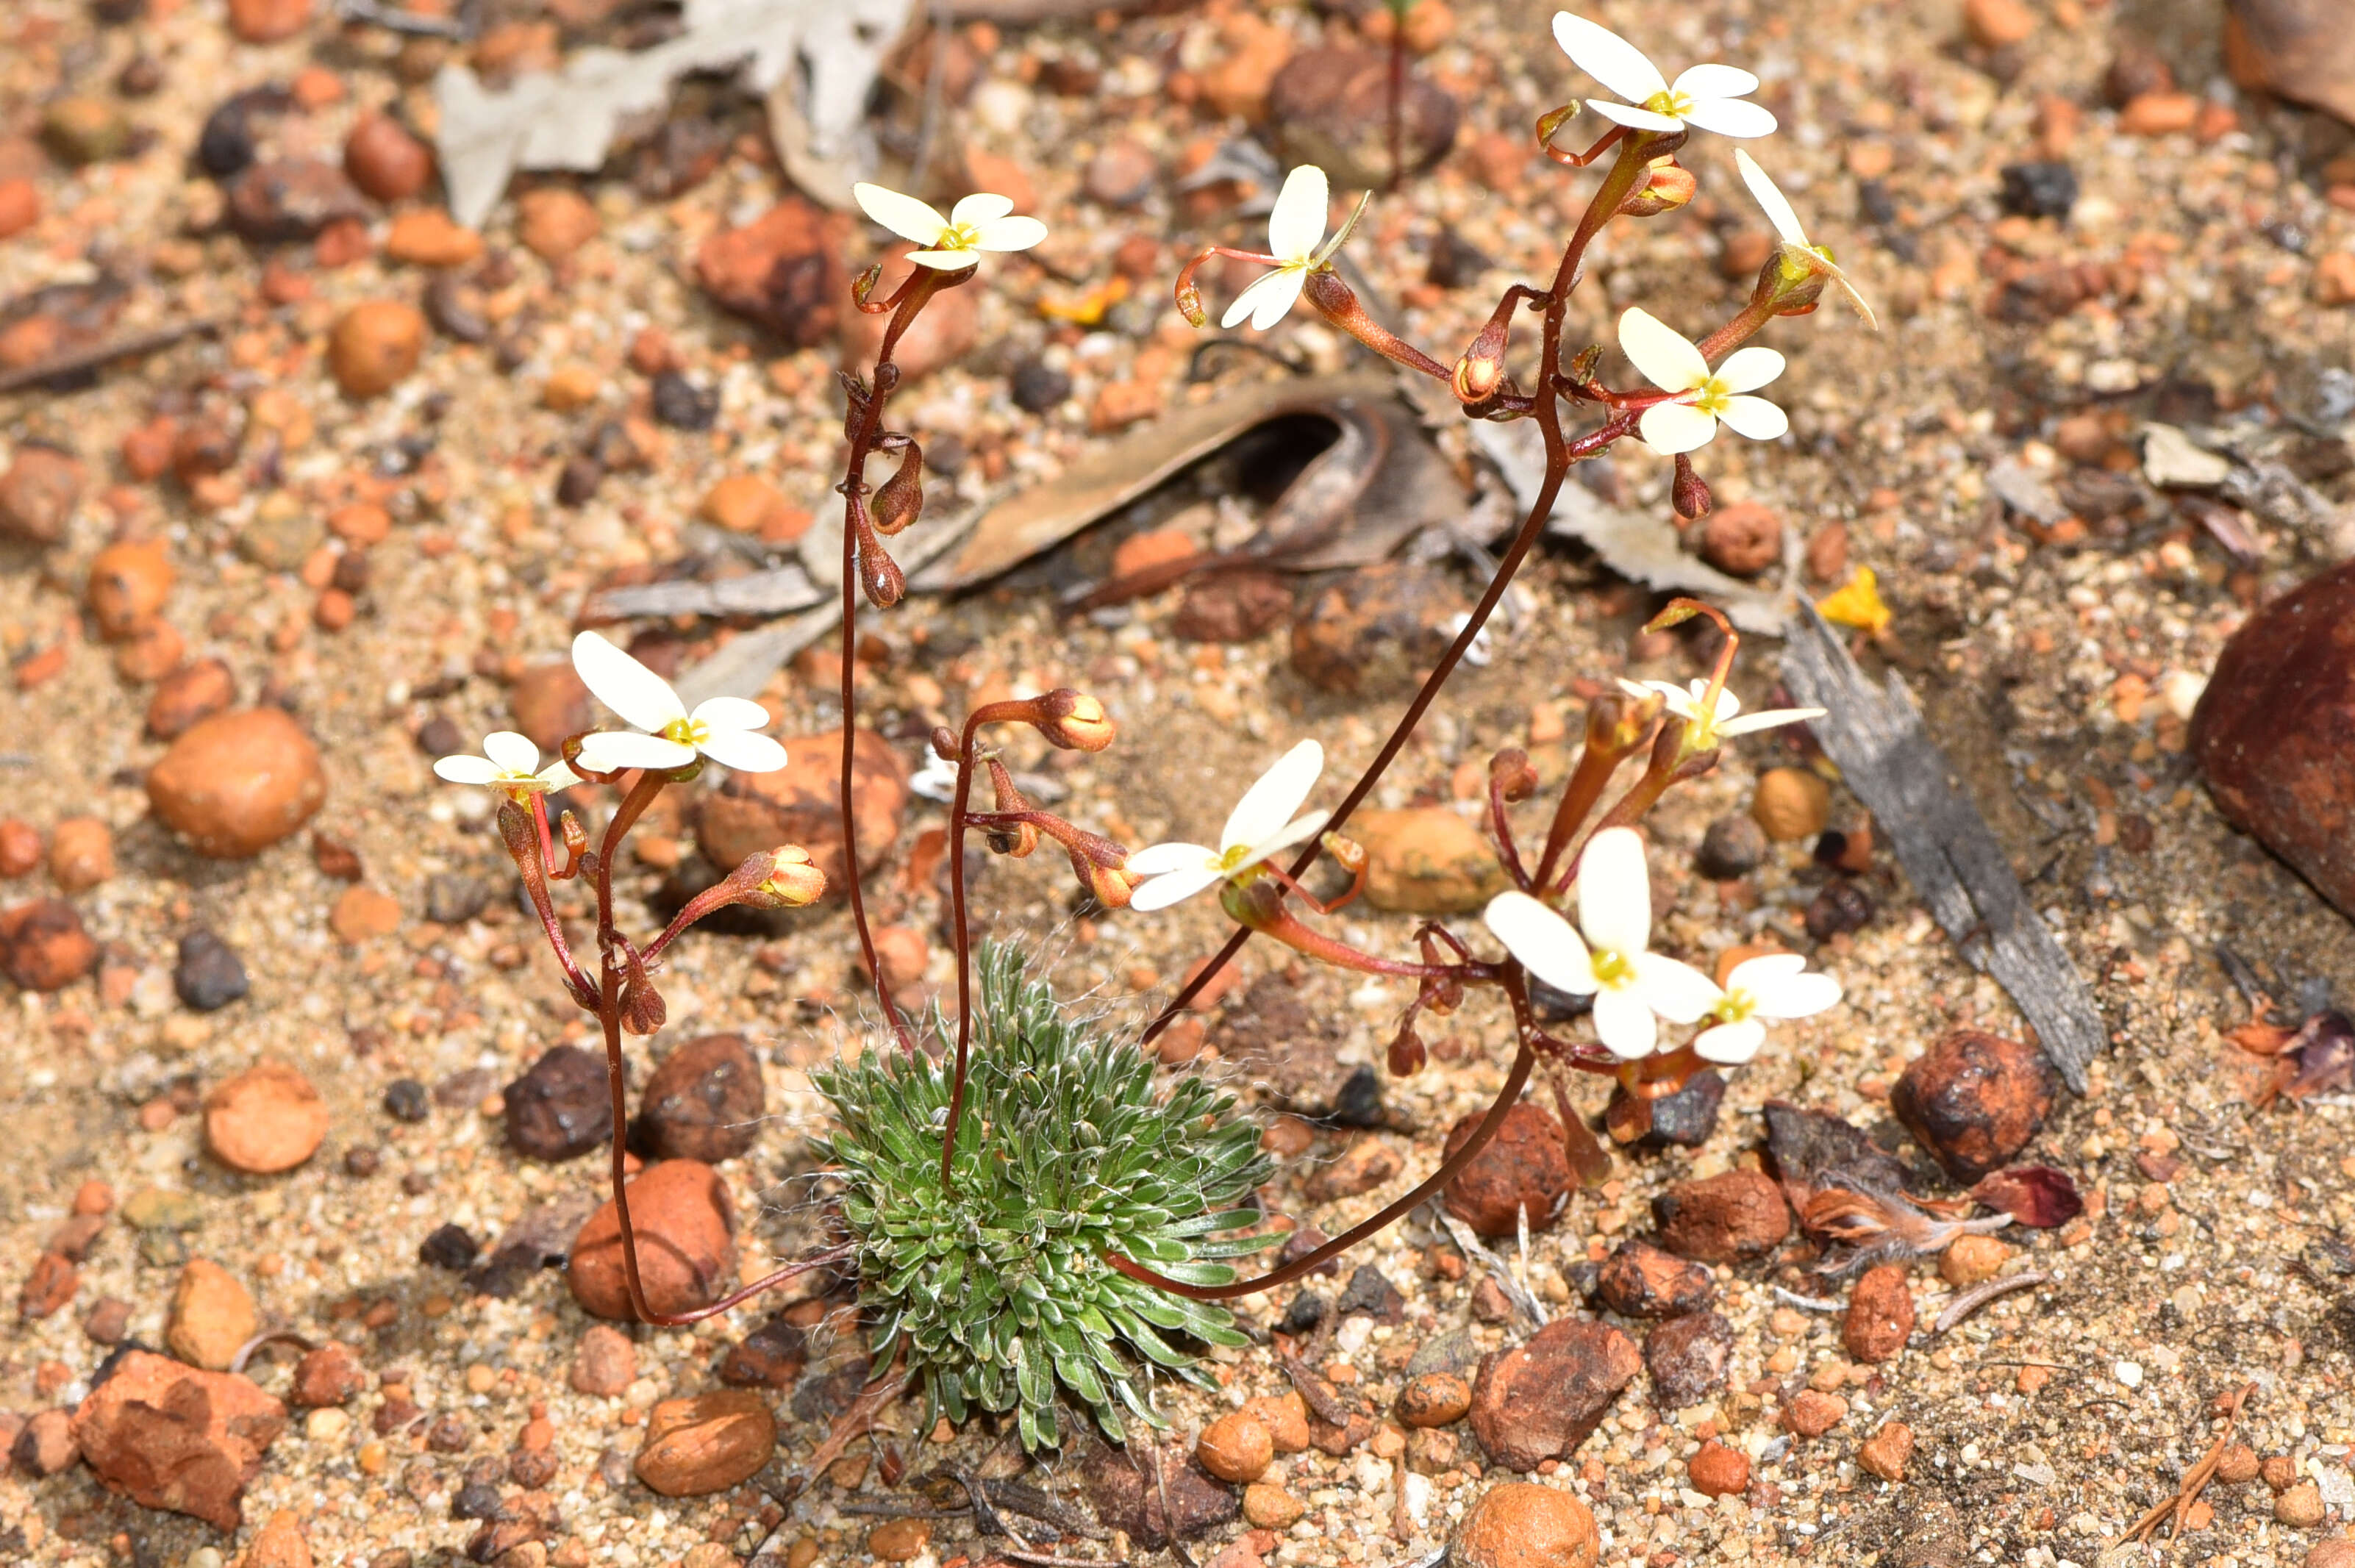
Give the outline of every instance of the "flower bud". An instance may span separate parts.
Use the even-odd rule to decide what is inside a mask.
[[[1347,871],[1354,877],[1362,873],[1369,863],[1369,853],[1360,842],[1336,832],[1328,831],[1320,836],[1320,846]]]
[[[1143,879],[1134,876],[1124,869],[1101,865],[1074,853],[1072,859],[1083,884],[1098,903],[1109,911],[1127,908],[1135,885]]]
[[[1058,688],[1037,699],[1034,705],[1039,716],[1033,722],[1044,737],[1056,747],[1094,752],[1106,749],[1114,740],[1115,728],[1097,698],[1069,688]]]
[[[789,844],[773,851],[771,868],[756,891],[777,902],[770,907],[805,907],[823,896],[826,884],[825,874],[815,864],[807,848]]]
[[[958,760],[958,738],[955,732],[945,725],[933,727],[929,739],[930,744],[936,757],[944,762],[954,762]]]
[[[647,975],[643,965],[633,959],[621,993],[621,1029],[633,1035],[648,1036],[659,1031],[665,1025],[667,1015],[666,1003]]]
[[[1689,521],[1707,517],[1714,505],[1710,486],[1697,474],[1687,453],[1678,453],[1675,459],[1675,469],[1672,485],[1672,502],[1677,515]]]
[[[1021,813],[1029,809],[1029,805],[1014,783],[1011,774],[995,756],[986,758],[986,764],[992,781],[995,810],[1003,814]]]
[[[1460,402],[1471,407],[1481,403],[1497,392],[1505,384],[1505,354],[1508,345],[1510,318],[1518,306],[1517,299],[1508,295],[1498,306],[1455,365],[1452,387]]]
[[[1491,759],[1488,769],[1492,784],[1508,803],[1518,803],[1532,798],[1538,787],[1539,778],[1525,752],[1518,748],[1508,748],[1495,754]]]
[[[1677,165],[1672,157],[1656,159],[1647,168],[1646,181],[1626,197],[1618,209],[1620,216],[1647,217],[1683,207],[1691,201],[1697,187],[1693,174]]]
[[[890,609],[904,595],[906,581],[904,571],[882,547],[865,519],[857,519],[858,565],[861,586],[869,603],[879,609]]]
[[[875,529],[885,536],[896,534],[919,518],[922,506],[922,476],[923,464],[921,446],[911,440],[906,443],[900,468],[875,491],[869,507]]]
[[[993,829],[984,835],[990,851],[1014,859],[1023,859],[1034,852],[1039,843],[1039,832],[1035,826],[1026,822],[1011,829]]]
[[[1388,1049],[1387,1064],[1391,1077],[1398,1078],[1411,1077],[1420,1071],[1427,1060],[1426,1047],[1410,1021],[1402,1026]]]

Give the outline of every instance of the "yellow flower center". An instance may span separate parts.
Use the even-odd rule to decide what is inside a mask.
[[[977,229],[972,224],[952,224],[944,229],[932,248],[943,251],[963,251],[975,249],[978,242]]]
[[[1646,100],[1641,107],[1681,121],[1689,114],[1694,103],[1689,95],[1668,88]]]
[[[1736,1023],[1746,1020],[1757,1008],[1757,997],[1746,989],[1730,991],[1721,997],[1713,1009],[1714,1015],[1723,1023]]]
[[[1721,417],[1733,395],[1719,378],[1712,376],[1707,378],[1688,394],[1685,400],[1697,409],[1714,417]]]
[[[1222,876],[1230,875],[1250,857],[1252,847],[1247,844],[1239,844],[1226,848],[1215,860],[1214,869]]]
[[[709,725],[684,716],[666,724],[659,733],[664,738],[687,746],[698,748],[709,736]]]
[[[1592,956],[1592,967],[1594,977],[1601,986],[1614,989],[1625,987],[1635,981],[1635,968],[1629,957],[1614,950],[1596,950]]]

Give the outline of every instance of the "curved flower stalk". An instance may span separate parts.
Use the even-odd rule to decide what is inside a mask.
[[[1746,100],[1761,84],[1750,71],[1720,64],[1697,65],[1681,72],[1672,84],[1639,49],[1599,25],[1565,11],[1553,18],[1554,37],[1572,61],[1633,105],[1588,99],[1585,106],[1603,117],[1630,129],[1663,133],[1683,133],[1689,125],[1732,137],[1752,138],[1771,134],[1778,126],[1771,112]]]
[[[1737,349],[1712,371],[1699,347],[1639,307],[1630,307],[1622,316],[1619,328],[1621,347],[1636,368],[1670,397],[1644,409],[1639,426],[1644,443],[1664,456],[1692,452],[1713,439],[1721,421],[1751,440],[1775,440],[1787,432],[1788,421],[1780,407],[1747,393],[1777,379],[1785,365],[1782,354],[1759,346]]]
[[[927,203],[875,184],[861,182],[853,187],[853,196],[866,214],[880,226],[921,247],[908,260],[943,272],[972,268],[985,252],[1015,252],[1033,248],[1046,239],[1047,227],[1036,218],[1013,215],[1013,200],[993,193],[977,193],[962,197],[945,218]]]
[[[668,682],[595,631],[581,631],[573,641],[572,656],[576,672],[593,695],[643,733],[596,731],[585,737],[576,755],[582,766],[602,773],[628,769],[675,770],[693,764],[699,755],[742,773],[762,773],[781,770],[788,761],[784,747],[760,732],[771,720],[766,709],[748,699],[727,697],[709,699],[690,713]]]
[[[1163,842],[1135,851],[1127,858],[1125,870],[1141,879],[1129,896],[1129,908],[1148,912],[1166,908],[1221,882],[1237,885],[1251,879],[1276,854],[1316,837],[1327,818],[1322,810],[1296,816],[1322,773],[1323,751],[1317,741],[1306,739],[1286,752],[1252,785],[1228,816],[1218,848],[1185,842]]]
[[[1659,1044],[1657,1019],[1686,1025],[1700,1020],[1719,998],[1718,988],[1702,973],[1679,961],[1648,950],[1651,919],[1649,875],[1641,837],[1630,828],[1615,827],[1600,830],[1588,844],[1578,872],[1579,923],[1576,927],[1527,892],[1508,891],[1495,896],[1483,914],[1484,923],[1530,974],[1562,991],[1593,997],[1593,1023],[1604,1046],[1623,1061],[1650,1056]]]
[[[1811,243],[1788,199],[1745,149],[1736,148],[1734,157],[1740,174],[1776,232],[1779,241],[1775,263],[1783,289],[1789,293],[1806,293],[1809,304],[1827,282],[1835,286],[1869,327],[1878,330],[1877,315],[1828,248]]]

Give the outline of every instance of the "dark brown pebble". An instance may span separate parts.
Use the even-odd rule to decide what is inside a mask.
[[[605,1062],[600,1057],[575,1046],[551,1048],[504,1091],[506,1139],[512,1148],[529,1157],[553,1162],[570,1159],[604,1145],[613,1130]]]
[[[1564,1131],[1557,1117],[1540,1107],[1523,1101],[1511,1108],[1495,1137],[1452,1179],[1445,1191],[1445,1209],[1485,1237],[1516,1235],[1524,1211],[1531,1230],[1543,1230],[1555,1223],[1567,1199],[1572,1179],[1563,1142]],[[1452,1157],[1477,1126],[1484,1114],[1476,1112],[1460,1119],[1449,1131],[1444,1153]]]
[[[1476,1438],[1492,1459],[1512,1470],[1527,1472],[1548,1459],[1568,1456],[1589,1436],[1642,1364],[1636,1345],[1618,1330],[1596,1320],[1565,1317],[1549,1324],[1521,1347],[1484,1357],[1476,1381],[1469,1417]]]
[[[1662,1246],[1678,1255],[1706,1263],[1729,1263],[1758,1255],[1782,1243],[1791,1232],[1790,1214],[1780,1187],[1761,1171],[1735,1170],[1705,1179],[1677,1183],[1652,1201]]]
[[[1605,1306],[1625,1317],[1668,1318],[1700,1310],[1711,1305],[1716,1293],[1713,1276],[1706,1266],[1671,1254],[1639,1239],[1625,1240],[1600,1268],[1595,1292]]]
[[[1644,1349],[1645,1363],[1652,1378],[1655,1403],[1663,1411],[1681,1410],[1709,1399],[1723,1385],[1735,1341],[1731,1324],[1715,1310],[1706,1310],[1663,1321],[1647,1335]]]
[[[1942,1037],[1907,1068],[1890,1094],[1891,1111],[1954,1180],[1966,1187],[2010,1161],[2032,1141],[2053,1106],[2058,1075],[2038,1048],[1979,1030],[1959,1029]]]
[[[646,1083],[634,1142],[656,1159],[692,1158],[713,1164],[743,1154],[751,1147],[766,1105],[759,1061],[741,1036],[730,1033],[706,1036],[686,1042],[664,1060]]]

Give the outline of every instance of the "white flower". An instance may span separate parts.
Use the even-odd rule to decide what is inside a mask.
[[[542,769],[537,744],[517,731],[499,731],[489,733],[483,741],[484,755],[456,754],[437,759],[434,773],[447,782],[499,788],[514,797],[534,793],[562,790],[581,781],[560,758]]]
[[[1712,371],[1695,344],[1638,307],[1629,307],[1619,325],[1620,346],[1635,367],[1657,386],[1676,396],[1646,410],[1639,423],[1643,441],[1662,456],[1694,451],[1713,438],[1720,420],[1752,440],[1771,440],[1782,436],[1789,424],[1781,409],[1762,398],[1742,395],[1776,379],[1785,366],[1782,354],[1762,347],[1740,347]]]
[[[1565,11],[1554,16],[1553,29],[1557,41],[1574,64],[1636,106],[1588,100],[1584,105],[1608,120],[1635,129],[1668,133],[1682,131],[1688,123],[1717,133],[1743,138],[1764,136],[1777,129],[1773,113],[1745,99],[1759,88],[1759,80],[1748,71],[1720,64],[1700,64],[1682,72],[1672,85],[1643,53],[1607,29]]]
[[[740,773],[774,772],[787,764],[786,751],[773,740],[757,732],[771,721],[766,709],[757,703],[732,696],[709,699],[689,713],[671,685],[597,632],[584,630],[573,640],[572,656],[577,674],[594,696],[645,734],[601,731],[584,738],[578,756],[581,765],[601,773],[623,769],[674,770],[689,764],[698,752]]]
[[[1735,161],[1742,176],[1782,240],[1782,252],[1790,280],[1800,282],[1808,272],[1821,273],[1835,284],[1868,325],[1877,329],[1877,317],[1827,248],[1810,244],[1789,201],[1745,149],[1735,149]]]
[[[1038,245],[1048,234],[1045,225],[1032,217],[1011,216],[1014,202],[1003,196],[980,192],[960,199],[946,219],[929,204],[872,183],[856,183],[852,194],[869,218],[886,229],[923,247],[909,257],[913,262],[940,271],[952,271],[975,265],[980,251],[1018,251]]]
[[[1721,995],[1706,975],[1677,960],[1646,951],[1651,914],[1648,875],[1641,837],[1632,829],[1614,827],[1596,833],[1584,848],[1578,874],[1579,929],[1538,900],[1518,891],[1500,893],[1490,901],[1483,917],[1491,931],[1532,976],[1562,991],[1593,997],[1593,1021],[1604,1046],[1622,1060],[1637,1060],[1653,1052],[1658,1042],[1655,1015],[1674,1023],[1692,1023],[1704,1016]]]
[[[1789,1019],[1813,1016],[1838,1004],[1843,994],[1839,983],[1828,975],[1804,972],[1806,960],[1796,954],[1770,954],[1743,961],[1727,977],[1729,984],[1710,1012],[1720,1021],[1703,1031],[1692,1041],[1696,1054],[1712,1062],[1736,1066],[1752,1060],[1764,1040],[1765,1030],[1758,1018]]]
[[[1689,729],[1683,744],[1689,753],[1708,750],[1724,739],[1823,717],[1825,710],[1818,708],[1766,710],[1737,718],[1742,703],[1730,688],[1720,688],[1715,699],[1705,712],[1710,681],[1699,677],[1691,681],[1689,689],[1665,680],[1634,681],[1622,677],[1618,683],[1622,689],[1637,699],[1655,695],[1662,697],[1667,711],[1685,720]]]
[[[1248,285],[1230,306],[1221,320],[1222,328],[1233,328],[1248,317],[1251,325],[1259,330],[1270,329],[1286,315],[1304,289],[1308,272],[1323,268],[1354,226],[1354,219],[1327,244],[1323,244],[1328,215],[1329,187],[1327,176],[1318,165],[1302,165],[1290,171],[1271,211],[1269,221],[1269,252],[1279,261],[1276,269]]]
[[[1320,832],[1328,815],[1321,810],[1294,817],[1322,773],[1322,745],[1313,739],[1302,741],[1278,760],[1252,784],[1227,818],[1218,848],[1185,842],[1167,842],[1143,848],[1128,857],[1124,870],[1144,879],[1130,899],[1130,908],[1149,912],[1170,906],[1223,880],[1239,880],[1262,862]]]

